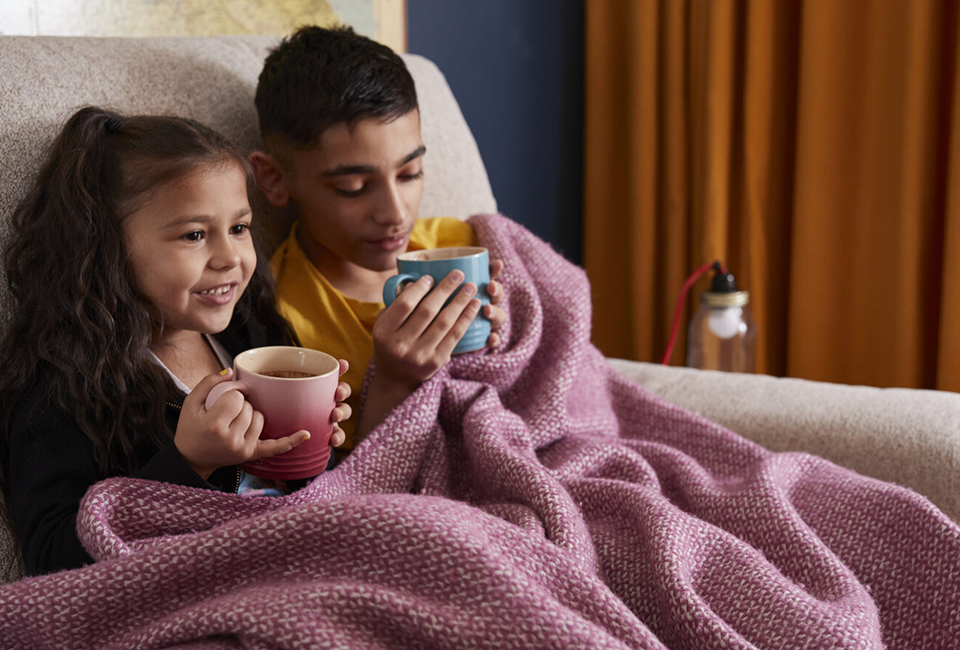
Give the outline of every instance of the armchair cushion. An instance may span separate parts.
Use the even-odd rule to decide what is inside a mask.
[[[706,371],[611,359],[613,367],[667,401],[697,413],[775,451],[807,451],[865,475],[906,486],[926,496],[954,521],[960,521],[960,395],[951,392],[908,389],[881,389],[758,375]]]

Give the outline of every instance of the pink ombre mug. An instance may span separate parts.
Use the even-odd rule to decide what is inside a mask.
[[[264,439],[282,438],[301,430],[308,430],[312,437],[291,450],[275,456],[244,464],[240,467],[251,474],[267,479],[292,480],[315,476],[324,470],[331,455],[330,440],[334,426],[330,418],[336,405],[335,394],[339,381],[339,361],[332,356],[316,350],[287,346],[253,348],[238,355],[234,360],[236,379],[216,385],[206,399],[206,408],[210,409],[220,396],[230,390],[239,390],[264,417],[264,426],[260,437]]]

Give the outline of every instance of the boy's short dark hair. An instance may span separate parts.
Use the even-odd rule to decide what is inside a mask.
[[[326,129],[344,121],[349,127],[364,118],[382,118],[387,120],[405,115],[418,107],[414,82],[402,59],[388,47],[356,33],[349,27],[326,28],[308,26],[301,28],[270,52],[259,77],[255,99],[261,133],[265,141],[279,139],[282,143],[300,148],[314,145]]]

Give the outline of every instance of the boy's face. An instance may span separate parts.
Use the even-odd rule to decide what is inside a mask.
[[[410,233],[417,218],[423,185],[422,157],[425,151],[420,132],[419,112],[415,110],[389,122],[374,118],[359,120],[351,131],[345,123],[332,126],[323,133],[317,146],[310,150],[289,151],[286,174],[289,199],[294,203],[300,220],[299,239],[308,256],[321,271],[345,272],[352,265],[379,272],[395,270],[397,256],[406,251]]]

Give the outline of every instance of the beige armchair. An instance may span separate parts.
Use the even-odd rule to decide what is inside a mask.
[[[258,146],[258,133],[252,97],[263,58],[276,39],[268,37],[112,39],[0,36],[0,239],[8,236],[10,215],[40,163],[46,145],[69,114],[82,105],[97,104],[128,113],[171,113],[193,117],[215,128],[249,150]],[[914,390],[883,390],[759,376],[696,371],[613,359],[616,369],[668,400],[699,413],[771,449],[809,451],[870,476],[908,486],[928,497],[953,519],[960,521],[960,394]],[[426,184],[420,214],[465,216],[497,209],[477,145],[441,72],[430,61],[415,55],[404,56],[417,83],[421,107],[423,138],[429,152],[425,159]],[[6,526],[0,526],[0,582],[21,577],[22,567]],[[282,217],[271,218],[264,238],[267,246],[276,245],[289,226]],[[6,290],[0,289],[0,325],[5,321]]]

